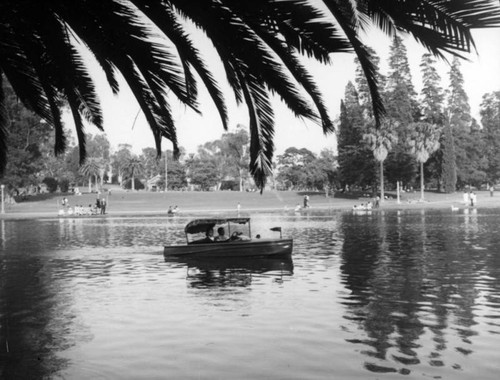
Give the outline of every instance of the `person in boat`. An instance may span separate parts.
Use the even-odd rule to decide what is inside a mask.
[[[213,227],[209,227],[206,232],[205,235],[206,235],[205,238],[192,242],[195,244],[214,243],[214,234]]]
[[[214,241],[221,242],[226,241],[229,239],[225,234],[225,230],[223,227],[219,227],[217,230],[218,234],[214,239]]]

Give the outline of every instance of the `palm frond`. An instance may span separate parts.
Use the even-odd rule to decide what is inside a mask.
[[[219,112],[224,128],[227,129],[228,117],[224,97],[213,75],[208,69],[205,63],[201,58],[200,54],[179,21],[172,7],[167,3],[154,3],[146,4],[141,1],[133,0],[134,4],[147,16],[151,19],[170,40],[175,45],[182,62],[190,63],[183,66],[187,84],[188,96],[196,98],[196,94],[194,90],[195,81],[194,77],[189,74],[189,64],[194,68],[202,80]]]
[[[379,126],[385,114],[385,109],[382,98],[378,89],[377,74],[375,65],[371,61],[371,56],[366,46],[359,40],[357,28],[358,24],[355,11],[349,2],[345,2],[334,0],[324,0],[326,5],[341,27],[352,45],[366,78],[370,93],[372,102],[372,106],[376,123]]]
[[[286,74],[287,70],[277,61],[270,50],[255,33],[239,16],[235,10],[228,7],[218,7],[210,6],[210,2],[199,0],[192,0],[188,2],[176,0],[171,2],[193,21],[196,25],[200,25],[211,40],[218,42],[215,47],[222,61],[226,59],[242,62],[245,66],[244,70],[250,74],[261,79],[273,93],[277,93],[291,111],[297,116],[317,120],[317,114],[302,97],[299,90]]]
[[[274,132],[274,116],[268,95],[264,88],[263,84],[256,78],[252,76],[244,77],[240,72],[240,82],[242,85],[242,89],[249,112],[250,126],[250,163],[249,168],[256,184],[262,191],[265,186],[267,176],[272,172],[272,160],[274,152],[274,146],[273,142]]]

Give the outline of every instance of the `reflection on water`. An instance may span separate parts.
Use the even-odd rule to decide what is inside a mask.
[[[379,378],[391,373],[411,378],[494,379],[500,369],[496,352],[500,338],[500,210],[465,209],[457,211],[374,211],[370,213],[318,213],[253,215],[252,232],[273,238],[269,228],[281,225],[285,236],[294,236],[294,252],[291,258],[192,260],[163,258],[162,248],[165,243],[183,244],[186,218],[135,218],[73,219],[0,222],[0,378],[160,378],[213,379],[255,378],[282,379]]]
[[[274,281],[281,283],[284,277],[290,277],[293,273],[293,262],[291,256],[286,257],[272,258],[259,257],[251,258],[217,258],[207,259],[208,258],[193,259],[164,257],[167,263],[181,263],[186,265],[187,271],[186,278],[190,286],[195,288],[247,286],[251,285],[252,281],[252,277],[265,275],[274,278]]]
[[[362,347],[361,352],[366,356],[365,367],[374,372],[399,372],[409,375],[412,366],[421,364],[432,367],[448,366],[456,370],[462,370],[462,360],[475,353],[474,341],[481,339],[479,335],[492,333],[499,334],[498,323],[499,268],[497,227],[491,228],[491,222],[498,226],[498,216],[483,215],[483,221],[479,220],[476,209],[470,212],[459,215],[440,214],[429,217],[424,211],[420,214],[380,213],[375,216],[376,223],[368,219],[342,223],[344,242],[342,251],[343,263],[341,267],[346,288],[351,290],[342,303],[346,306],[346,318],[355,322],[367,334],[362,339],[358,337],[347,340]],[[493,371],[497,364],[488,363],[489,369]],[[487,300],[492,297],[497,300],[493,304]],[[494,375],[485,369],[485,375]]]

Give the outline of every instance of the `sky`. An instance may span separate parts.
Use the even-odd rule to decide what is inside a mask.
[[[119,96],[113,95],[107,85],[103,74],[96,69],[93,73],[95,77],[104,115],[104,130],[113,148],[117,150],[118,144],[130,144],[134,152],[139,154],[144,147],[154,147],[154,138],[142,112],[127,86],[123,82]],[[479,121],[479,107],[483,94],[500,90],[500,28],[473,31],[477,52],[467,55],[468,61],[462,61],[461,70],[464,76],[464,86],[469,98],[473,116]],[[203,86],[199,80],[199,101],[202,114],[198,114],[175,100],[171,103],[177,127],[178,144],[189,153],[195,153],[198,146],[220,138],[224,131],[218,112]],[[312,122],[296,118],[278,99],[274,99],[275,121],[275,153],[282,154],[287,147],[306,148],[316,153],[326,148],[336,149],[335,134],[324,135],[320,127]],[[341,100],[347,83],[354,80],[355,67],[353,54],[333,54],[332,65],[322,65],[316,62],[308,62],[308,66],[324,96],[331,118],[336,119],[339,113]],[[198,46],[208,62],[213,62],[215,75],[221,85],[228,104],[230,132],[239,124],[248,125],[248,114],[245,106],[236,106],[233,94],[226,83],[220,66],[213,51],[208,44]],[[415,89],[419,94],[421,87],[421,75],[419,66],[422,54],[426,52],[411,36],[402,36],[406,44]],[[364,42],[375,50],[381,59],[381,72],[386,75],[389,47],[391,42],[390,38],[378,31],[371,31]],[[442,87],[446,89],[448,82],[449,65],[441,60],[437,66],[442,79]],[[172,144],[164,138],[162,148],[172,149]],[[94,134],[99,133],[95,127],[88,126],[86,132]],[[71,125],[70,117],[66,120]]]

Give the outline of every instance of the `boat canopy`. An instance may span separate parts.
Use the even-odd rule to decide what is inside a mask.
[[[216,225],[219,225],[229,223],[242,224],[246,224],[250,222],[250,218],[246,217],[247,218],[217,218],[197,219],[190,222],[186,225],[185,230],[185,234],[192,234],[206,232],[208,228],[212,228]]]

